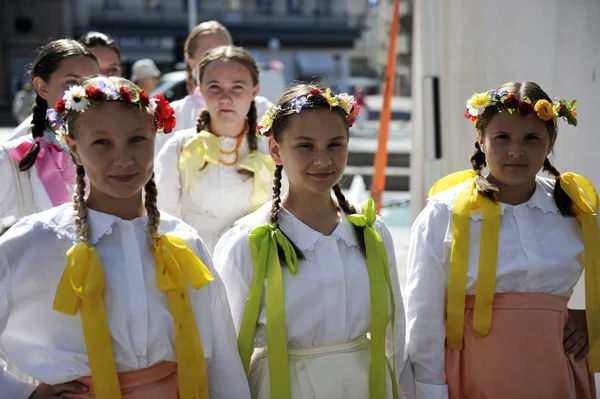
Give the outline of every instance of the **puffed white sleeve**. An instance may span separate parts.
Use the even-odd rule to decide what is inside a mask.
[[[237,335],[239,332],[246,306],[248,296],[253,275],[253,265],[248,238],[249,231],[239,226],[235,226],[221,237],[214,251],[214,257],[215,267],[223,280],[227,294],[235,329]]]
[[[197,238],[197,245],[200,249],[202,260],[213,273],[215,279],[210,283],[211,309],[213,326],[212,343],[212,355],[207,364],[209,380],[209,394],[210,398],[239,399],[250,398],[250,394],[248,382],[238,351],[237,338],[229,309],[229,305],[224,285],[218,272],[213,265],[207,248],[201,240]]]
[[[0,399],[28,399],[38,386],[23,382],[19,380],[7,370],[7,363],[1,358],[6,358],[6,354],[2,344],[2,336],[8,322],[10,311],[10,271],[9,266],[0,243],[0,356]]]
[[[0,144],[0,219],[3,218],[12,217],[19,218],[19,203],[20,205],[19,190],[18,171],[11,157],[7,148]]]
[[[393,238],[388,228],[382,220],[378,218],[376,229],[379,233],[385,245],[389,264],[392,287],[395,303],[395,322],[393,331],[391,324],[388,324],[386,335],[386,355],[391,361],[393,353],[395,361],[395,367],[397,382],[400,386],[403,396],[406,399],[415,397],[415,389],[413,371],[408,359],[405,346],[406,321],[405,312],[398,271],[398,266],[396,260]]]
[[[446,336],[445,311],[447,284],[447,275],[439,256],[430,241],[430,235],[446,231],[449,221],[449,211],[445,209],[440,209],[430,202],[412,225],[408,255],[408,270],[405,299],[407,322],[407,347],[408,355],[414,371],[417,399],[448,399],[448,391],[445,379],[445,340]],[[443,238],[435,237],[441,241],[438,246],[443,246]]]
[[[175,217],[181,218],[180,207],[181,189],[181,183],[180,172],[177,166],[180,153],[180,148],[178,136],[174,135],[163,146],[155,160],[155,164],[154,168],[155,172],[156,183],[158,190],[158,208]]]

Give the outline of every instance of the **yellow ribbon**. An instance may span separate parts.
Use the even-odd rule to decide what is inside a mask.
[[[394,335],[395,317],[395,302],[386,247],[379,234],[373,226],[377,216],[375,202],[370,198],[361,205],[361,214],[347,215],[349,221],[355,225],[363,228],[366,251],[366,261],[369,280],[370,298],[370,311],[371,357],[369,375],[370,398],[386,398],[386,368],[387,360],[385,352],[385,346],[386,330],[388,322],[388,293],[390,298],[392,331]],[[389,371],[391,379],[393,399],[398,399],[398,395],[395,365],[395,355],[392,355],[392,365]]]
[[[187,292],[186,281],[198,289],[213,280],[212,274],[187,246],[185,242],[175,237],[167,235],[154,235],[154,251],[157,275],[157,285],[160,291],[167,293],[174,322],[180,398],[185,399],[208,399],[208,381],[204,356],[200,337]],[[59,283],[55,297],[54,309],[65,314],[74,315],[80,311],[94,388],[97,399],[122,399],[103,298],[104,284],[104,276],[101,261],[96,251],[90,244],[81,242],[74,245],[67,253],[67,265]]]
[[[598,195],[592,184],[585,177],[572,173],[566,173],[560,176],[560,182],[561,186],[575,204],[574,209],[581,225],[584,245],[585,289],[587,326],[588,330],[589,354],[590,368],[592,372],[600,372],[600,293],[598,289],[598,283],[600,279],[600,234],[598,229],[597,214],[599,203]]]
[[[464,321],[469,252],[470,244],[470,220],[471,212],[482,208],[482,223],[480,239],[480,251],[473,326],[474,335],[479,338],[485,337],[490,332],[494,293],[495,293],[496,274],[500,221],[500,205],[498,201],[494,201],[481,195],[476,189],[475,184],[476,171],[468,170],[454,173],[438,181],[430,190],[430,196],[454,186],[466,182],[465,187],[458,194],[453,205],[452,224],[452,243],[449,274],[447,308],[447,344],[450,349],[462,351],[463,345]]]
[[[267,280],[267,299],[266,303],[267,319],[267,346],[269,350],[268,358],[270,374],[271,397],[280,399],[291,398],[285,314],[285,303],[282,272],[278,252],[283,251],[287,267],[292,275],[296,275],[298,268],[298,261],[295,250],[292,245],[279,228],[269,224],[264,224],[254,229],[249,236],[249,240],[254,267],[254,271],[249,294],[238,337],[238,347],[245,372],[249,371],[250,359],[253,351],[256,326],[259,314],[265,279]]]
[[[221,145],[217,136],[207,131],[202,131],[198,133],[184,145],[178,160],[178,168],[183,177],[185,189],[189,190],[197,173],[205,167],[207,163],[218,164],[220,157]]]
[[[113,354],[111,338],[103,299],[104,285],[104,275],[100,259],[95,249],[89,243],[79,242],[69,249],[67,253],[67,264],[58,286],[54,302],[54,309],[62,313],[74,316],[79,309],[95,393],[98,399],[121,399],[122,397],[118,379],[116,365]]]
[[[271,193],[273,174],[275,169],[275,165],[270,155],[257,152],[259,151],[254,150],[240,162],[239,167],[246,170],[253,172],[253,186],[250,200],[251,202],[251,212],[259,208],[268,201]]]

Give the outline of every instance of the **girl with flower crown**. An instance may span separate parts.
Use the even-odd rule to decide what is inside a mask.
[[[18,367],[41,382],[39,386],[19,382],[0,367],[0,399],[33,399],[66,397],[84,399],[167,399],[248,398],[249,391],[235,343],[235,334],[223,285],[212,265],[208,251],[195,231],[179,220],[159,213],[156,203],[157,188],[153,178],[154,138],[158,129],[168,133],[174,126],[173,110],[161,94],[152,99],[126,79],[97,77],[71,88],[64,102],[59,102],[54,120],[66,134],[66,142],[76,165],[76,187],[73,202],[22,219],[0,238],[0,352]],[[91,187],[85,196],[86,179]]]
[[[276,165],[273,200],[239,221],[220,240],[215,251],[215,263],[225,284],[238,337],[238,345],[244,366],[249,376],[252,398],[296,398],[365,399],[398,398],[400,377],[404,367],[404,313],[392,238],[388,229],[376,213],[373,200],[366,201],[359,212],[346,200],[339,184],[347,162],[349,130],[360,110],[353,98],[345,93],[337,95],[314,86],[300,85],[287,90],[274,108],[268,110],[258,128],[259,135],[268,136],[270,153]],[[284,169],[289,179],[289,192],[281,197],[281,179]]]
[[[97,75],[99,70],[98,61],[92,52],[77,41],[66,39],[61,39],[49,43],[43,47],[33,64],[31,71],[31,77],[36,93],[36,97],[31,124],[26,131],[31,131],[31,136],[20,136],[0,145],[0,218],[11,216],[17,219],[70,201],[73,191],[75,171],[65,145],[58,140],[56,134],[47,121],[48,104],[55,105],[69,87],[75,85],[80,78]]]
[[[156,165],[157,183],[163,189],[159,195],[159,208],[182,219],[196,229],[212,252],[221,234],[231,227],[234,221],[255,210],[267,201],[271,192],[272,174],[275,166],[268,154],[267,140],[255,136],[257,116],[255,98],[259,90],[259,73],[255,61],[247,51],[239,47],[225,46],[211,50],[204,58],[199,66],[200,89],[206,100],[207,107],[198,116],[196,128],[177,132],[164,146],[158,156]]]
[[[198,25],[191,31],[186,40],[184,46],[184,52],[186,64],[187,86],[188,95],[182,99],[172,103],[172,106],[175,111],[175,116],[178,122],[176,130],[184,130],[192,128],[196,126],[198,116],[203,109],[207,108],[207,103],[204,94],[200,88],[200,83],[198,73],[198,67],[201,61],[208,52],[213,49],[219,47],[232,45],[233,43],[231,35],[227,28],[217,21],[204,21]],[[267,108],[272,104],[264,97],[257,95],[254,99],[258,117],[262,117]],[[157,154],[165,143],[164,139],[158,138],[155,144]]]
[[[406,298],[408,355],[413,364],[418,398],[499,398],[591,399],[596,397],[592,371],[600,371],[600,239],[597,220],[598,196],[588,179],[572,173],[560,174],[548,159],[555,146],[558,118],[577,125],[576,101],[553,100],[536,84],[511,82],[498,89],[476,94],[468,101],[465,116],[474,122],[477,133],[476,149],[471,159],[472,169],[452,174],[439,181],[431,188],[429,202],[412,227],[409,253]],[[586,310],[568,310],[567,304],[584,268],[586,275]],[[536,176],[540,169],[550,173],[552,179]],[[481,172],[486,165],[489,173],[485,176]]]

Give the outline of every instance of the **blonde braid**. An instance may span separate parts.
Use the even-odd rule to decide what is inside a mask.
[[[75,192],[73,196],[73,205],[75,216],[76,229],[79,235],[79,240],[82,242],[89,243],[90,237],[90,228],[88,222],[88,216],[87,207],[85,201],[85,171],[83,166],[77,164],[76,173],[76,181]]]
[[[148,220],[148,228],[151,238],[152,243],[155,240],[152,238],[154,234],[158,234],[158,229],[160,221],[160,213],[157,207],[157,188],[154,179],[154,173],[146,184],[144,188],[145,192],[145,207],[147,212]]]

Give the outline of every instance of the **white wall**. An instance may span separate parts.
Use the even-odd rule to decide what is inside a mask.
[[[600,68],[600,0],[477,0],[415,0],[414,77],[413,81],[415,104],[413,118],[415,122],[412,183],[414,204],[413,216],[424,206],[424,193],[435,180],[450,172],[470,167],[469,158],[473,150],[475,131],[471,122],[463,117],[466,101],[475,91],[484,91],[510,81],[536,81],[552,97],[579,98],[579,126],[575,128],[559,122],[559,137],[556,148],[555,165],[561,171],[575,171],[588,177],[600,188]],[[426,111],[431,106],[423,103],[422,79],[427,74],[439,74],[441,86],[443,159],[439,161],[432,160]]]

